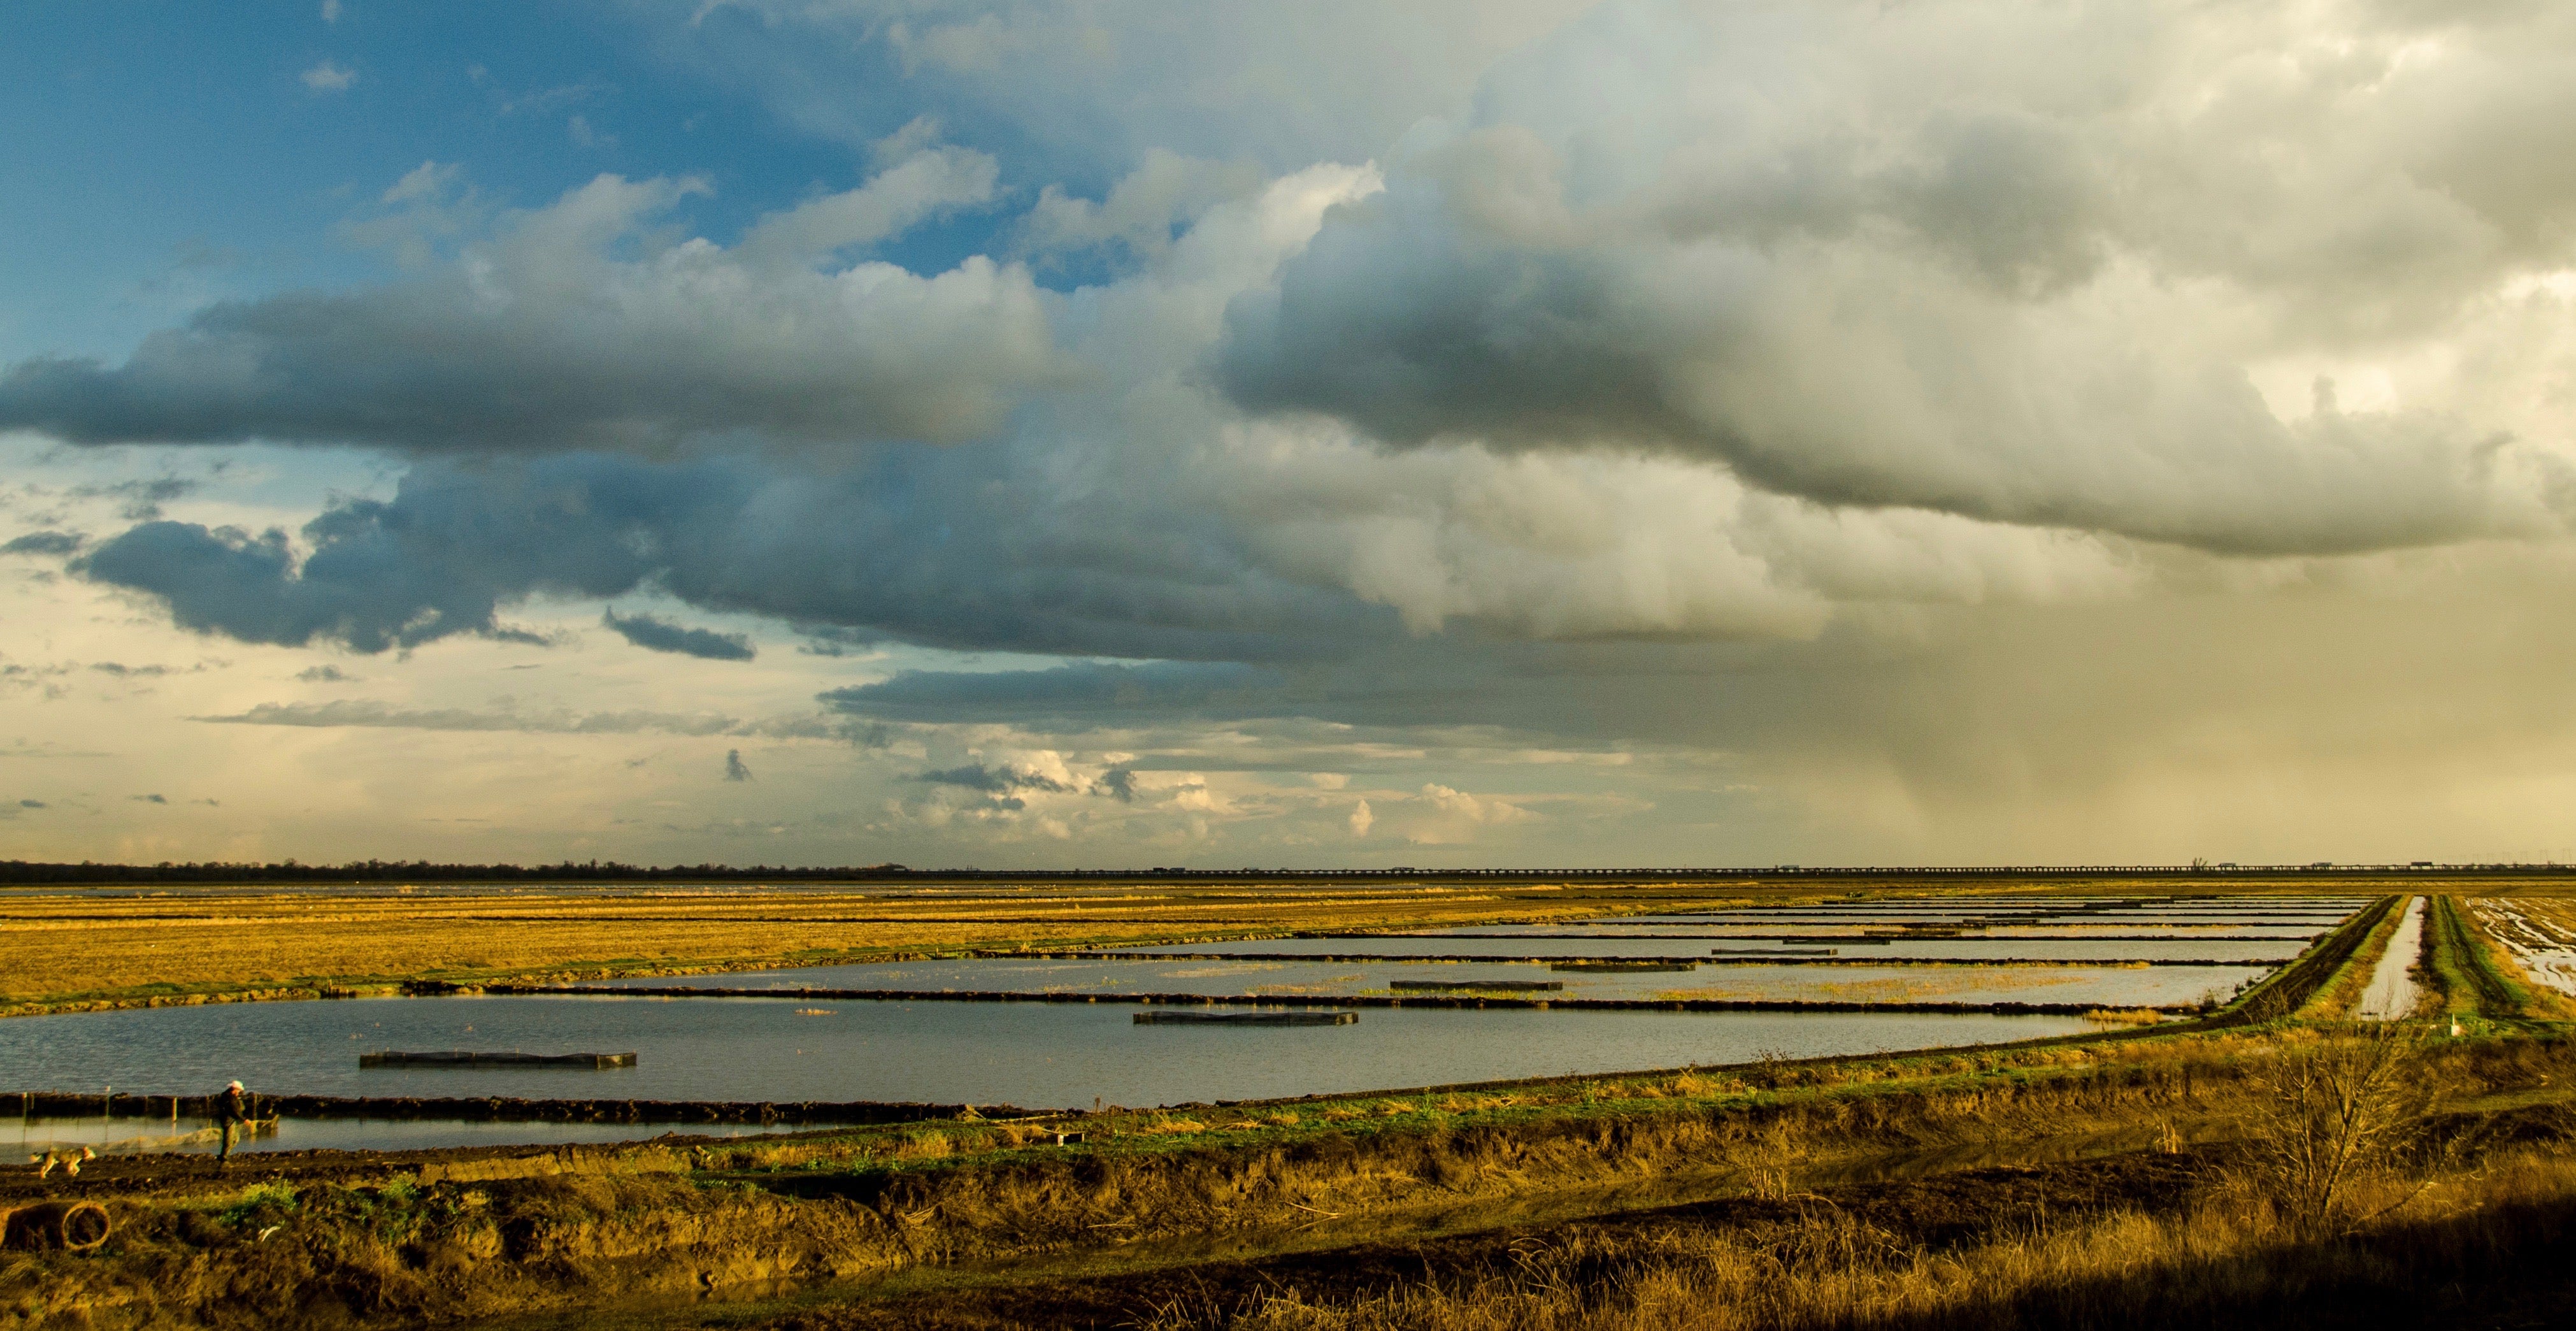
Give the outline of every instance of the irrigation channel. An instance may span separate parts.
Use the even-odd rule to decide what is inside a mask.
[[[28,1017],[0,1022],[0,1064],[10,1088],[196,1097],[237,1076],[261,1093],[388,1101],[422,1098],[1017,1106],[1038,1110],[1187,1104],[2005,1042],[2085,1031],[2091,1009],[2195,1011],[2251,986],[2365,903],[2362,897],[2076,898],[1868,902],[1630,917],[1582,922],[814,968],[339,1002],[229,1004]],[[289,1116],[246,1150],[612,1141],[655,1135],[668,1124]],[[203,1123],[184,1115],[158,1125],[123,1117],[20,1118],[15,1144],[36,1151],[82,1142],[125,1150],[210,1150]],[[631,1068],[361,1066],[362,1056],[384,1051],[633,1052]],[[1137,1013],[1178,1004],[1184,1011],[1356,1013],[1331,1023],[1137,1022]],[[759,1131],[746,1124],[689,1127],[693,1131]]]
[[[2399,923],[2376,964],[2371,978],[2353,1013],[2362,1020],[2383,1021],[2401,1020],[2411,1015],[2422,999],[2422,989],[2411,974],[2421,959],[2423,944],[2423,924],[2429,901],[2421,896],[2409,899]]]

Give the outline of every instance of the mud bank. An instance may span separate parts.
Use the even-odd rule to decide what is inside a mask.
[[[1036,1111],[1001,1105],[799,1101],[795,1102],[683,1101],[616,1099],[538,1099],[507,1097],[349,1097],[256,1094],[256,1114],[304,1119],[435,1120],[651,1124],[868,1125],[979,1118],[996,1119],[1063,1118],[1064,1111]],[[46,1091],[0,1092],[0,1112],[16,1109],[25,1117],[103,1117],[145,1119],[204,1119],[212,1116],[215,1096],[109,1095]]]

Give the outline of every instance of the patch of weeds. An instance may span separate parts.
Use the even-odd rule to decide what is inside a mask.
[[[253,1221],[267,1223],[292,1214],[300,1207],[297,1192],[293,1186],[285,1183],[262,1183],[248,1186],[237,1199],[218,1210],[217,1215],[225,1224],[238,1227]]]

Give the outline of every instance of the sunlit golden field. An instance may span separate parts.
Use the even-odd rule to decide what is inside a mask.
[[[466,894],[429,889],[405,893],[263,892],[215,897],[164,893],[93,897],[64,892],[19,891],[0,896],[0,999],[17,1009],[270,989],[365,986],[416,978],[483,980],[569,971],[646,974],[997,949],[1066,947],[1276,934],[1315,929],[1411,927],[1502,919],[1540,920],[1613,908],[1599,894],[1529,886],[1499,892],[1371,886],[1335,891],[1308,887],[939,891],[897,890],[640,889],[578,894],[538,889]]]
[[[2096,974],[2107,967],[2085,967],[2080,972],[2070,967],[1926,967],[1912,968],[1907,975],[1838,981],[1829,967],[1817,967],[1814,975],[1787,982],[1772,981],[1758,987],[1730,986],[1724,983],[1678,987],[1657,993],[1658,999],[1733,1001],[1758,1000],[1851,1003],[1944,1002],[1970,992],[1985,995],[2008,990],[2030,1001],[2051,1001],[2048,991],[2061,986],[2097,984]]]

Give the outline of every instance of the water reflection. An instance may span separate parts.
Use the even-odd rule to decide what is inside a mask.
[[[1136,1026],[1131,1005],[488,997],[242,1004],[18,1018],[0,1023],[0,1064],[13,1088],[200,1095],[238,1076],[258,1091],[346,1096],[484,1096],[797,1101],[908,1101],[1059,1108],[1242,1099],[1748,1061],[1767,1052],[1819,1056],[2035,1038],[2085,1029],[2079,1018],[1970,1015],[1367,1010],[1355,1026],[1280,1028]],[[638,1051],[640,1067],[611,1071],[517,1069],[360,1071],[356,1055],[366,1048]]]
[[[2162,967],[2034,966],[1705,965],[1685,972],[1563,971],[1541,963],[1492,962],[1267,961],[1212,957],[1187,960],[1083,960],[1006,958],[823,966],[602,982],[609,988],[695,987],[753,991],[815,989],[1061,994],[1304,997],[1398,993],[1398,985],[1524,986],[1534,981],[1560,985],[1555,991],[1520,996],[1555,1000],[1639,1000],[1706,999],[1823,1002],[2034,1002],[2125,1007],[2189,1005],[2263,977],[2263,966]]]
[[[1705,961],[1717,947],[1740,948],[1752,945],[1718,936],[1666,939],[1619,936],[1564,938],[1422,934],[1289,938],[1109,949],[1102,955],[1244,957],[1423,957],[1662,958]],[[2281,964],[2302,951],[2302,940],[2236,941],[2184,938],[2137,941],[2056,937],[1866,940],[1839,937],[1814,944],[1782,944],[1784,953],[1820,946],[1836,947],[1842,957],[1883,957],[1908,960],[2022,960],[2191,962],[2214,961],[2241,964]]]

